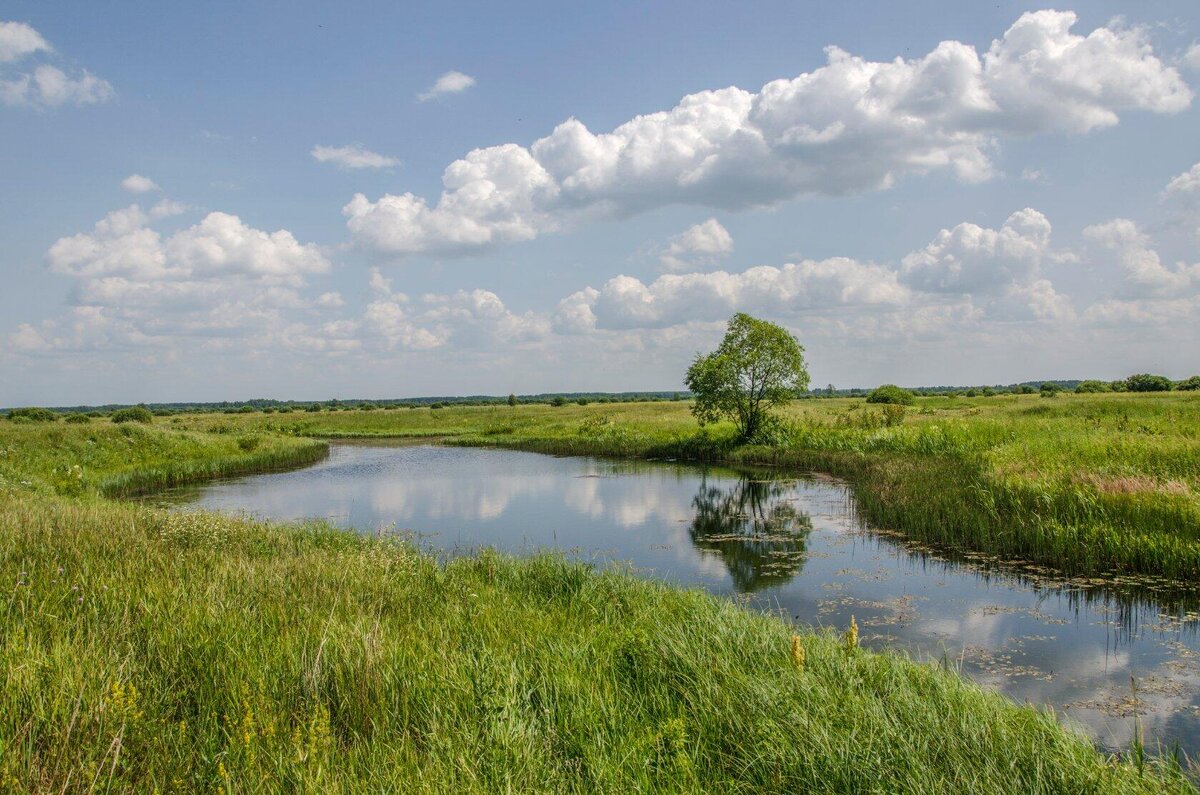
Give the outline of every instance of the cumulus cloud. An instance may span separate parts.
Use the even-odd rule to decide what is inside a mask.
[[[142,175],[134,173],[125,178],[120,184],[122,189],[129,192],[137,194],[160,190],[159,186],[152,180]]]
[[[37,31],[27,24],[13,21],[0,21],[0,63],[9,63],[17,61],[27,56],[40,51],[50,51],[51,47]]]
[[[50,108],[70,104],[80,106],[100,103],[111,99],[115,93],[108,82],[85,71],[74,77],[51,65],[40,65],[30,73],[21,74],[12,79],[0,79],[0,103],[13,106],[24,106]]]
[[[710,265],[732,253],[733,249],[733,239],[726,229],[714,217],[695,225],[672,238],[659,257],[660,265],[667,271],[683,271],[697,266]]]
[[[988,229],[966,221],[950,229],[942,229],[927,247],[903,257],[901,269],[902,280],[913,288],[933,293],[996,293],[1014,282],[1028,282],[1037,275],[1041,262],[1049,253],[1051,226],[1047,218],[1037,210],[1027,208],[1011,214],[1000,229]]]
[[[886,188],[902,176],[946,169],[965,181],[987,180],[995,172],[990,156],[1002,138],[1047,133],[1081,134],[1118,123],[1120,113],[1131,109],[1171,114],[1189,106],[1193,95],[1175,68],[1164,65],[1153,53],[1144,29],[1111,23],[1084,36],[1071,32],[1077,16],[1069,12],[1041,11],[1025,14],[982,54],[962,42],[944,41],[923,57],[875,63],[831,46],[824,66],[794,78],[771,81],[756,93],[732,87],[688,95],[673,109],[639,116],[606,133],[593,133],[579,120],[569,119],[529,147],[507,144],[474,150],[445,169],[442,194],[434,203],[411,193],[387,194],[374,201],[359,193],[343,208],[348,227],[357,243],[390,255],[459,251],[532,239],[588,215],[622,216],[676,203],[733,209],[773,204],[800,195],[842,195]]]
[[[452,70],[441,75],[427,91],[418,94],[418,100],[424,102],[448,94],[460,93],[475,85],[476,80],[472,77],[461,72]]]
[[[1101,249],[1113,253],[1122,269],[1124,278],[1121,291],[1126,298],[1176,297],[1181,293],[1200,287],[1200,264],[1190,265],[1179,263],[1172,269],[1163,264],[1148,235],[1132,219],[1118,218],[1104,223],[1090,226],[1083,230],[1083,238]]]
[[[27,352],[71,351],[167,344],[173,339],[231,337],[278,334],[290,312],[332,309],[341,306],[341,297],[334,292],[307,299],[303,293],[308,277],[329,272],[331,264],[315,246],[300,244],[288,230],[267,232],[253,228],[234,215],[214,211],[194,225],[164,238],[151,222],[181,210],[183,206],[166,199],[147,212],[136,204],[109,213],[89,231],[57,240],[45,256],[49,270],[72,278],[74,307],[68,317],[20,326],[10,340],[15,349]]]
[[[352,144],[347,146],[335,147],[319,145],[314,146],[310,153],[315,160],[322,163],[330,163],[349,169],[372,169],[393,167],[400,164],[398,159],[371,151],[358,144]]]
[[[1200,193],[1200,163],[1196,163],[1189,170],[1178,175],[1171,180],[1166,187],[1165,192],[1167,196],[1175,197],[1186,195],[1195,195]]]
[[[1183,57],[1182,61],[1185,66],[1193,70],[1200,71],[1200,41],[1192,45]]]
[[[866,305],[893,306],[907,302],[910,292],[899,283],[894,272],[883,267],[846,258],[833,258],[821,261],[807,260],[780,266],[758,266],[739,273],[716,272],[663,275],[649,284],[624,274],[609,280],[598,290],[592,288],[573,294],[560,303],[554,319],[555,328],[565,333],[586,331],[595,328],[617,329],[658,328],[693,322],[718,322],[736,311],[773,315],[793,315],[807,311]]]

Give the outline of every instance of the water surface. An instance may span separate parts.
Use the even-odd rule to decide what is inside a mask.
[[[843,629],[855,615],[865,646],[905,650],[917,658],[946,660],[972,679],[1021,701],[1048,705],[1109,748],[1127,748],[1140,718],[1149,743],[1176,744],[1191,757],[1200,754],[1200,644],[1196,613],[1126,589],[1091,588],[941,557],[862,525],[847,487],[836,480],[661,463],[554,457],[523,452],[415,445],[334,444],[327,460],[303,470],[233,479],[156,495],[158,501],[278,519],[323,518],[339,526],[366,531],[412,531],[423,545],[451,554],[488,546],[518,553],[551,548],[598,564],[632,567],[638,574],[696,586],[789,616],[802,623]]]

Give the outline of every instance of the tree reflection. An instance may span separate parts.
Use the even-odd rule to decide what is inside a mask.
[[[785,583],[800,572],[804,565],[808,534],[812,529],[811,518],[783,496],[791,490],[789,481],[755,479],[744,477],[733,486],[710,486],[705,478],[693,502],[696,513],[689,530],[693,544],[699,549],[714,552],[721,557],[738,591],[748,593]]]

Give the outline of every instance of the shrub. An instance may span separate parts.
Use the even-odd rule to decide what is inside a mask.
[[[1074,391],[1079,394],[1092,393],[1103,393],[1112,391],[1109,383],[1097,380],[1084,380],[1077,385]]]
[[[1153,392],[1170,391],[1173,385],[1170,379],[1160,375],[1144,374],[1135,374],[1126,379],[1126,389],[1131,392]]]
[[[1058,385],[1051,382],[1045,382],[1041,384],[1039,392],[1041,397],[1046,398],[1052,398],[1057,397],[1062,388]]]
[[[90,423],[91,419],[87,414],[79,413],[73,413],[68,415],[64,418],[66,423],[75,424],[85,424]]]
[[[588,399],[584,398],[580,398],[576,400],[577,404],[581,406],[585,406],[589,404],[589,403]]]
[[[1181,391],[1200,391],[1200,375],[1196,375],[1179,382],[1175,385],[1175,389]]]
[[[112,422],[118,424],[132,422],[147,423],[151,423],[153,419],[153,414],[146,408],[141,406],[137,406],[114,411],[111,416]]]
[[[977,390],[973,389],[968,389],[964,395],[969,398],[974,398],[978,396]]]
[[[551,404],[556,407],[560,407],[566,405],[566,399],[562,396],[557,396],[552,399]]]
[[[980,392],[980,395],[984,397],[992,397],[996,395],[996,391],[990,387],[983,387]]]
[[[912,393],[893,384],[884,384],[873,390],[866,398],[866,402],[876,404],[910,405],[914,404],[914,397]]]
[[[1019,384],[1013,391],[1017,394],[1033,394],[1037,391],[1033,387],[1027,384]]]
[[[24,407],[10,410],[7,415],[10,420],[20,420],[30,422],[53,422],[57,420],[59,415],[52,410],[40,407]]]
[[[1127,385],[1125,380],[1113,380],[1109,385],[1112,392],[1123,392],[1127,391]]]
[[[308,412],[313,413],[322,411],[322,407],[318,404],[311,404],[306,407],[305,411]]]
[[[248,405],[242,405],[236,409],[236,413],[252,413],[256,410],[254,406]]]
[[[882,408],[885,425],[889,427],[893,427],[902,424],[906,413],[905,406],[898,404],[884,404]]]

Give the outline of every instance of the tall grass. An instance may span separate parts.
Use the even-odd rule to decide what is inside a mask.
[[[950,671],[854,649],[832,634],[793,634],[785,623],[695,591],[683,591],[547,556],[518,560],[487,553],[442,564],[393,539],[364,537],[319,526],[278,526],[207,514],[172,514],[136,505],[40,495],[9,487],[0,493],[0,667],[0,787],[9,791],[250,792],[671,792],[1156,793],[1193,791],[1169,760],[1106,758],[1049,715],[984,692]]]

